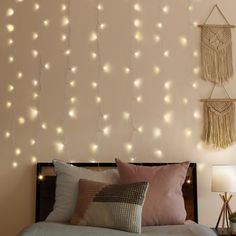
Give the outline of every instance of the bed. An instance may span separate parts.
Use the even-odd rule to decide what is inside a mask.
[[[92,235],[103,236],[127,236],[135,234],[122,231],[110,229],[84,226],[74,226],[66,224],[58,223],[44,222],[47,216],[53,208],[55,194],[56,178],[52,163],[37,163],[36,198],[36,207],[35,224],[25,228],[22,232],[19,233],[19,236],[48,236],[46,235],[55,236],[61,236],[59,235],[68,236],[88,236]],[[165,236],[171,235],[192,236],[200,235],[203,236],[212,236],[216,234],[212,230],[205,226],[197,224],[198,222],[197,199],[197,173],[196,169],[197,167],[195,163],[191,163],[187,175],[186,180],[183,186],[183,193],[187,215],[187,220],[191,222],[193,221],[196,223],[186,223],[185,225],[159,226],[142,227],[142,236],[148,235]],[[73,163],[73,165],[99,171],[100,170],[115,168],[117,164],[111,163]],[[168,164],[169,163],[134,163],[137,165],[152,166],[156,166]]]

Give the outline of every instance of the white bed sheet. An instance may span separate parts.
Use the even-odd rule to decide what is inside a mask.
[[[23,230],[18,236],[132,236],[136,234],[127,232],[116,230],[104,228],[91,227],[83,226],[76,226],[68,225],[57,223],[39,222],[28,227]],[[191,224],[189,225],[182,225],[160,226],[155,226],[143,227],[140,236],[216,236],[214,232],[209,228],[205,226],[197,224]]]

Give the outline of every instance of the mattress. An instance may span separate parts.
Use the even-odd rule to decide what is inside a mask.
[[[32,225],[24,229],[18,236],[132,236],[136,234],[127,232],[116,230],[104,228],[91,227],[83,226],[76,226],[57,223],[40,222]],[[189,225],[182,225],[160,226],[155,226],[143,227],[140,236],[199,236],[216,236],[214,232],[209,228],[205,226],[197,224],[193,224]]]

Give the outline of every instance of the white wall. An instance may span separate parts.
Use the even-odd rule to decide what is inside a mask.
[[[35,181],[34,182],[35,167],[32,163],[32,156],[36,156],[38,161],[49,161],[55,158],[85,162],[91,161],[104,162],[113,162],[114,158],[118,157],[125,161],[150,162],[175,162],[187,160],[198,163],[198,175],[199,215],[200,223],[213,226],[217,219],[221,203],[220,198],[210,190],[211,164],[216,163],[235,163],[235,145],[223,151],[212,151],[199,144],[202,126],[202,105],[198,99],[207,97],[211,88],[211,84],[200,79],[200,74],[195,73],[200,65],[200,58],[194,56],[194,51],[199,53],[200,31],[193,23],[202,23],[214,4],[218,2],[232,24],[236,22],[235,8],[236,4],[234,0],[215,1],[207,0],[136,0],[100,0],[104,7],[97,17],[96,0],[71,0],[71,55],[69,59],[71,66],[78,66],[77,73],[66,76],[66,68],[67,58],[64,54],[68,41],[61,42],[61,34],[67,34],[68,27],[61,25],[62,19],[68,13],[61,11],[61,4],[68,2],[64,0],[51,1],[41,0],[39,11],[34,11],[34,1],[1,0],[0,17],[0,66],[1,70],[0,89],[0,146],[1,154],[0,177],[0,228],[4,235],[14,235],[24,226],[34,221]],[[37,48],[42,58],[42,63],[50,62],[50,71],[42,69],[41,86],[34,87],[31,81],[35,78],[39,80],[39,58],[33,59],[31,51]],[[99,72],[99,59],[92,60],[90,53],[97,50],[99,45],[102,66],[108,62],[111,66],[111,73]],[[99,33],[98,43],[89,41],[90,33],[96,29],[97,18],[101,23],[106,23],[107,27]],[[236,97],[236,81],[232,80],[227,86],[232,97]],[[29,113],[31,106],[39,111],[38,117],[32,120]],[[66,145],[62,153],[55,148],[55,142],[60,142]],[[99,129],[110,126],[110,135],[105,137]],[[130,112],[133,122],[123,119],[123,112]],[[68,112],[73,107],[78,115],[74,118],[68,117]],[[16,29],[10,34],[6,29],[6,24],[13,24]],[[134,39],[136,30],[140,32],[143,38],[140,42]],[[136,88],[133,83],[138,78],[143,79],[140,88]],[[142,26],[136,29],[133,23],[134,19],[140,19]],[[134,3],[139,3],[143,11],[138,12],[133,9]],[[14,15],[6,17],[6,11],[10,8],[14,8]],[[135,51],[141,51],[141,56],[138,60],[132,56]],[[132,124],[143,129],[142,134],[133,130]],[[91,85],[93,81],[98,82],[100,89],[93,89]],[[100,112],[110,115],[106,121],[101,119]],[[124,146],[128,143],[132,144],[133,150],[128,152]],[[130,67],[132,72],[128,75],[124,73],[124,67]],[[93,152],[90,145],[94,143],[98,145],[97,151]],[[102,98],[101,104],[96,104],[95,99],[96,95]],[[21,125],[17,120],[21,116],[25,118],[25,123]],[[56,127],[63,127],[63,134],[57,134]],[[162,134],[156,138],[153,134],[157,128]],[[43,26],[44,19],[49,19],[50,23],[48,27]],[[8,56],[14,56],[14,63],[8,63]],[[160,67],[160,74],[154,74],[154,67]],[[31,39],[35,31],[40,37],[36,40]],[[32,93],[38,93],[40,97],[34,101]],[[170,7],[168,14],[161,10],[166,6]],[[11,46],[7,44],[9,37],[15,41]],[[12,102],[12,108],[6,108],[6,101]],[[72,96],[78,100],[73,104],[69,103]],[[15,89],[10,93],[7,88],[11,84]],[[161,38],[158,43],[154,41],[155,34]],[[139,95],[144,100],[140,103],[135,100]],[[5,137],[6,130],[11,133],[10,139]],[[21,150],[20,156],[15,154],[16,147]],[[42,122],[47,124],[47,130],[41,128]],[[170,113],[172,118],[169,123],[165,121]],[[157,26],[158,21],[164,25],[161,30]],[[163,55],[164,51],[169,51],[169,58]],[[17,78],[18,71],[23,73],[22,78]],[[75,87],[70,86],[69,81],[75,81]],[[235,200],[232,204],[232,210],[236,210]],[[235,30],[233,30],[233,43],[236,39]],[[215,23],[220,15],[213,15]],[[187,42],[185,46],[181,44],[181,39]],[[15,169],[12,165],[15,161],[18,165]],[[35,145],[31,145],[31,139],[36,141]],[[235,47],[233,47],[233,54],[235,59]]]

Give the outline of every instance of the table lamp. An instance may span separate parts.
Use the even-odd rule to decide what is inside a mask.
[[[215,229],[218,230],[218,227],[221,220],[222,222],[222,230],[226,229],[225,228],[225,224],[229,229],[229,216],[232,212],[229,205],[229,201],[231,200],[232,196],[233,195],[228,193],[235,193],[236,191],[236,165],[213,165],[212,168],[212,192],[220,192],[225,194],[219,194],[219,195],[223,202],[223,205],[221,209],[220,213]]]

